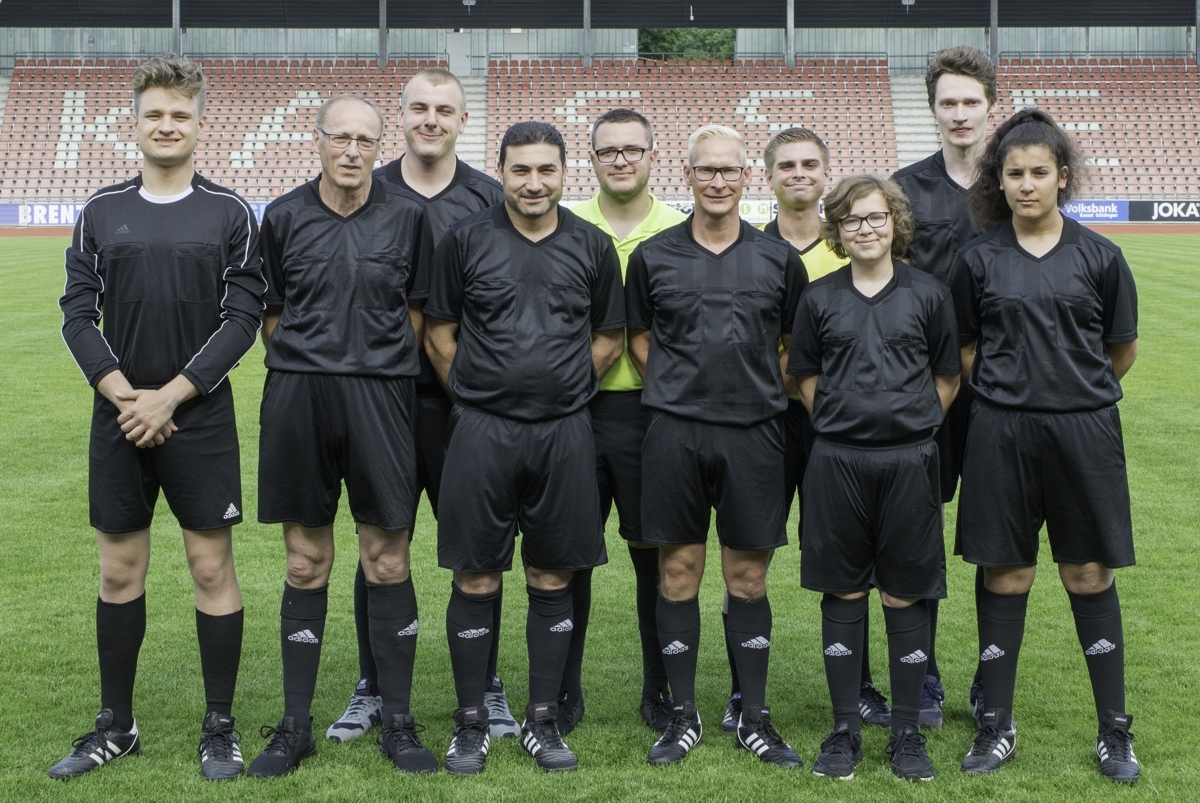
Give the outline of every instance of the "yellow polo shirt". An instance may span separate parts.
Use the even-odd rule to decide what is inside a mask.
[[[593,224],[612,237],[619,258],[623,281],[626,273],[629,258],[633,251],[640,243],[666,229],[686,220],[686,215],[664,204],[651,194],[651,208],[645,219],[623,240],[618,239],[600,210],[598,195],[571,207],[571,212],[588,222]],[[625,351],[614,366],[600,380],[600,391],[633,391],[642,389],[643,383],[641,377],[630,360],[627,342]]]

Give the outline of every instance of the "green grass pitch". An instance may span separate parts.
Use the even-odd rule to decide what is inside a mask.
[[[1021,728],[1017,758],[994,778],[967,778],[957,768],[972,735],[966,697],[976,657],[972,568],[948,555],[950,599],[942,604],[938,654],[948,694],[945,728],[928,738],[939,778],[917,787],[894,780],[885,759],[886,732],[865,727],[864,761],[854,782],[838,785],[807,772],[832,719],[820,654],[818,596],[798,588],[799,555],[794,545],[778,552],[769,577],[775,624],[768,696],[779,731],[803,754],[807,767],[791,773],[762,765],[718,728],[728,689],[719,613],[721,589],[715,549],[701,595],[704,627],[697,693],[707,737],[680,768],[654,769],[644,762],[653,737],[637,715],[640,669],[631,565],[612,518],[607,532],[611,564],[598,570],[585,674],[587,717],[569,741],[580,757],[581,771],[564,776],[542,775],[513,739],[494,744],[487,771],[480,778],[404,777],[390,768],[370,737],[341,746],[319,740],[319,753],[289,779],[202,783],[195,753],[203,704],[190,584],[178,529],[164,502],[158,510],[148,588],[149,619],[135,701],[145,753],[66,784],[48,779],[45,770],[69,750],[71,739],[89,729],[99,703],[93,608],[98,586],[97,553],[87,514],[87,438],[91,393],[60,339],[57,300],[63,284],[62,238],[0,238],[0,666],[0,800],[303,800],[450,799],[823,800],[832,798],[940,801],[965,799],[1050,800],[1196,799],[1200,768],[1190,729],[1197,721],[1200,550],[1196,548],[1200,357],[1200,235],[1118,236],[1136,275],[1141,298],[1140,358],[1125,382],[1124,419],[1139,564],[1119,573],[1127,641],[1128,695],[1144,777],[1134,789],[1116,787],[1099,777],[1092,752],[1096,727],[1087,676],[1065,594],[1048,562],[1032,596],[1015,705]],[[262,749],[258,726],[276,721],[282,706],[278,619],[285,556],[279,527],[255,524],[258,404],[264,371],[258,346],[231,375],[238,403],[247,520],[235,530],[235,549],[247,612],[244,654],[235,707],[247,760]],[[443,624],[451,577],[435,565],[435,524],[423,504],[416,530],[413,569],[424,625],[418,651],[412,710],[435,754],[443,755],[449,740],[454,696]],[[357,675],[351,594],[355,555],[352,521],[345,512],[339,519],[327,638],[314,707],[318,734],[342,711]],[[524,595],[520,576],[512,576],[506,601],[500,667],[515,710],[525,703]],[[871,645],[876,681],[888,689],[881,613],[873,603]],[[954,504],[947,507],[947,546],[952,545]]]

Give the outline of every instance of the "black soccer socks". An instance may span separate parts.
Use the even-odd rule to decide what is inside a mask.
[[[370,642],[375,664],[379,669],[378,686],[382,700],[382,720],[386,727],[391,725],[394,715],[408,716],[418,631],[417,603],[411,576],[400,583],[387,585],[367,583]]]
[[[666,689],[668,684],[658,641],[657,614],[657,605],[659,593],[659,557],[657,548],[639,548],[630,546],[629,551],[635,572],[636,590],[636,605],[642,656],[643,682],[642,697],[647,698],[657,689]]]
[[[487,678],[479,669],[486,664],[493,640],[494,608],[498,607],[499,591],[481,595],[468,595],[454,585],[446,613],[446,625],[450,656],[459,708],[483,708]]]
[[[241,658],[244,623],[244,608],[227,615],[213,616],[204,613],[196,609],[196,627],[206,700],[207,711],[230,716]]]
[[[870,663],[870,619],[869,612],[870,608],[869,605],[864,613],[863,626],[863,637],[861,655],[860,683],[873,683],[873,678]]]
[[[353,596],[359,667],[359,677],[368,681],[367,692],[376,695],[378,687],[378,674],[370,641],[370,628],[368,612],[368,594],[365,573],[360,559],[355,575]]]
[[[503,579],[501,579],[493,608],[493,614],[490,652],[488,656],[487,671],[485,679],[485,687],[491,678],[498,675],[498,661],[503,595]]]
[[[723,632],[731,680],[731,687],[730,696],[731,700],[736,694],[740,705],[741,695],[741,684],[739,676],[732,642],[729,631],[729,615],[730,595],[727,589],[723,597],[722,620]]]
[[[1098,718],[1102,720],[1106,711],[1125,712],[1124,656],[1123,624],[1115,580],[1107,590],[1091,595],[1081,595],[1068,592],[1078,637],[1084,652],[1092,686]]]
[[[937,664],[936,657],[936,638],[939,604],[940,600],[934,599],[926,600],[929,614],[929,637],[928,662],[926,670],[926,674],[931,675],[940,680],[940,671]]]
[[[920,600],[905,608],[883,607],[888,639],[892,705],[891,729],[893,734],[900,734],[906,727],[917,733],[921,693],[927,671],[928,651],[930,636],[930,616],[925,600]]]
[[[869,603],[868,596],[848,600],[826,593],[821,601],[824,663],[833,709],[835,728],[844,722],[852,735],[860,732],[859,709],[861,671],[860,666],[862,645],[865,639],[864,627]]]
[[[659,646],[676,710],[688,703],[695,704],[695,680],[701,620],[698,597],[693,597],[689,600],[678,602],[669,601],[660,594],[657,603],[656,615],[659,637]]]
[[[737,668],[741,689],[743,712],[756,721],[765,704],[765,697],[768,669],[772,623],[772,612],[768,598],[748,599],[728,594],[729,606],[726,624],[726,640]]]
[[[557,701],[559,691],[563,683],[563,675],[571,645],[574,627],[572,590],[571,586],[555,591],[547,591],[527,586],[529,602],[526,627],[526,634],[529,663],[529,700],[531,704],[553,703]]]
[[[292,717],[295,722],[307,724],[310,720],[310,709],[316,683],[327,610],[327,586],[317,589],[304,590],[293,587],[285,582],[281,608],[281,634],[285,717]]]
[[[97,597],[96,628],[100,675],[101,707],[113,711],[112,728],[122,731],[130,731],[133,725],[132,702],[138,659],[146,628],[145,593],[128,603],[107,603]]]
[[[980,654],[980,676],[983,686],[984,709],[1004,709],[1009,720],[997,724],[1003,731],[1010,728],[1018,658],[1023,635],[1029,593],[1010,595],[995,594],[981,584],[977,599],[977,613]]]
[[[593,568],[575,570],[571,583],[572,597],[572,614],[573,628],[561,686],[562,690],[568,692],[572,699],[577,701],[582,699],[582,666],[587,628],[590,616]]]

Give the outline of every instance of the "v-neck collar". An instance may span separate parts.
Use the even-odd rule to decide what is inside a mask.
[[[376,203],[381,201],[385,191],[381,182],[373,181],[366,201],[349,215],[342,216],[326,204],[320,196],[319,189],[320,174],[308,184],[309,194],[309,202],[318,205],[328,216],[341,223],[347,223],[356,219],[367,211]]]
[[[1011,219],[1006,224],[1006,235],[1011,239],[1011,243],[1017,252],[1027,259],[1035,263],[1041,263],[1055,255],[1064,247],[1077,239],[1079,223],[1063,214],[1063,227],[1058,241],[1051,249],[1041,256],[1035,256],[1021,245]]]
[[[738,236],[733,243],[726,247],[723,251],[718,253],[710,250],[698,242],[695,237],[692,226],[694,218],[694,213],[687,217],[683,224],[686,235],[695,247],[705,254],[716,259],[720,259],[727,255],[740,244],[744,240],[746,233],[746,229],[749,224],[739,218],[740,223]]]
[[[407,154],[403,154],[388,166],[395,170],[385,170],[385,177],[393,183],[411,192],[429,203],[436,202],[461,185],[468,183],[470,176],[470,169],[469,165],[456,157],[456,167],[455,172],[449,184],[433,196],[426,196],[407,183],[403,178],[402,167],[402,160]]]
[[[537,248],[555,239],[568,226],[568,217],[571,213],[567,208],[559,204],[557,208],[558,219],[556,228],[549,234],[537,241],[531,240],[519,231],[509,216],[505,203],[496,204],[493,220],[499,226],[505,228],[521,241],[531,247]]]

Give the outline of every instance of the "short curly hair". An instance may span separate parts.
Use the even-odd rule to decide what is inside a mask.
[[[898,184],[889,179],[872,175],[855,175],[842,180],[824,200],[824,217],[821,222],[819,234],[838,257],[844,259],[849,257],[840,240],[839,223],[850,215],[850,210],[855,202],[876,192],[883,195],[890,211],[893,225],[892,255],[897,258],[904,258],[915,234],[915,223],[908,198]]]
[[[159,88],[170,90],[197,101],[198,114],[202,115],[204,110],[206,89],[206,79],[201,66],[190,60],[176,57],[173,53],[155,57],[137,67],[132,76],[134,107],[136,111],[142,93],[148,89]]]

